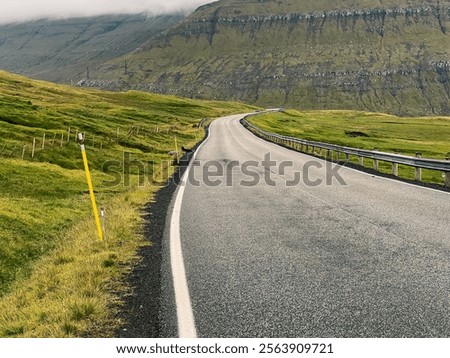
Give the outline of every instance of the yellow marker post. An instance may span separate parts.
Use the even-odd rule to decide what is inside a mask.
[[[175,148],[176,156],[177,164],[179,164],[179,157],[178,146],[177,139],[178,138],[174,137],[175,144]]]
[[[92,207],[97,229],[99,240],[103,242],[103,232],[101,224],[98,210],[95,198],[92,181],[89,169],[87,157],[85,149],[84,142],[83,134],[79,132],[79,136],[78,138],[80,142],[81,149],[84,166],[86,174]]]

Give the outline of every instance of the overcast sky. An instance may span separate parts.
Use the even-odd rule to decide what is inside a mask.
[[[153,14],[158,14],[192,10],[201,5],[212,2],[214,0],[0,0],[0,23],[8,23],[33,19],[50,18],[62,18],[91,16],[107,14],[128,13],[136,13],[147,12]]]

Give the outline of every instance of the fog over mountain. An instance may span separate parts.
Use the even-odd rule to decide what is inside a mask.
[[[204,4],[214,2],[210,0],[131,0],[67,0],[63,1],[57,0],[0,0],[0,24],[30,21],[44,18],[55,19],[64,19],[68,18],[118,14],[130,14],[147,13],[153,15],[192,11],[197,7]]]

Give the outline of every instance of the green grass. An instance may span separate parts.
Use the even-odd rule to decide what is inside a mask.
[[[384,152],[414,156],[419,152],[425,157],[437,159],[444,159],[450,156],[450,117],[422,117],[418,118],[400,117],[385,114],[354,111],[303,111],[289,110],[279,113],[272,113],[250,118],[250,122],[267,131],[308,140],[317,141],[363,149],[372,150],[376,148]],[[423,181],[443,184],[442,173],[428,170],[423,170]],[[414,179],[414,168],[400,165],[399,170],[400,176],[409,179]],[[381,163],[380,170],[387,173],[391,172],[391,164]],[[368,167],[372,165],[371,161],[366,158],[365,162]],[[352,158],[353,163],[357,162],[356,158]]]
[[[112,302],[118,303],[111,292],[122,288],[121,278],[133,262],[138,247],[147,244],[142,237],[141,209],[158,189],[158,184],[174,171],[171,165],[164,172],[160,169],[163,162],[172,163],[173,158],[167,152],[175,150],[175,137],[178,143],[178,151],[181,146],[191,147],[203,137],[203,130],[195,126],[205,117],[215,117],[232,113],[253,111],[253,107],[232,103],[198,101],[136,92],[118,93],[82,90],[28,79],[0,71],[0,327],[0,337],[63,337],[93,335],[110,336],[117,322],[111,322]],[[92,174],[98,204],[107,208],[107,240],[101,244],[97,239],[79,145],[74,141],[77,131],[86,134],[86,149]],[[123,180],[112,187],[108,182],[119,172],[124,172],[122,161],[124,153],[130,153],[132,159],[144,163],[145,180],[140,183],[136,166],[130,169],[129,184]],[[36,145],[34,158],[30,155],[34,137]],[[117,164],[117,168],[103,165],[107,160]]]

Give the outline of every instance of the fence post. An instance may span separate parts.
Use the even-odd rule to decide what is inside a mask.
[[[422,169],[418,167],[416,167],[415,172],[415,177],[416,181],[422,181]],[[417,158],[421,158],[422,157],[422,153],[418,152],[417,151],[416,156]]]
[[[27,145],[25,145],[23,146],[22,155],[22,160],[24,160],[24,159],[26,148]]]
[[[46,133],[44,133],[43,136],[42,145],[41,149],[44,150],[45,148]]]
[[[64,133],[62,133],[61,136],[61,144],[60,142],[61,149],[63,147],[64,135]]]
[[[105,208],[101,207],[100,210],[101,220],[103,235],[103,239],[106,240],[106,215]]]
[[[71,126],[70,128],[69,126],[68,131],[67,142],[70,142]]]
[[[51,144],[54,145],[54,144],[56,140],[56,135],[58,134],[55,133]]]
[[[398,163],[394,163],[393,161],[392,166],[392,174],[397,177],[398,177]]]
[[[33,138],[32,151],[31,157],[33,160],[35,152],[36,138]]]
[[[358,164],[363,167],[364,167],[364,157],[360,156],[362,157],[358,157]]]

